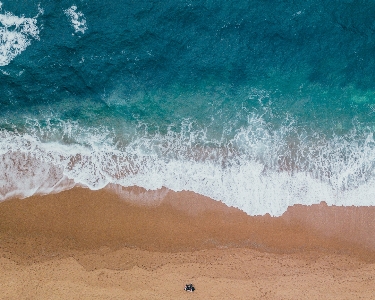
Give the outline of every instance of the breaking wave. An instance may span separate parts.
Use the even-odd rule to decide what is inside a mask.
[[[135,128],[133,137],[121,138],[110,129],[103,126],[98,128],[83,128],[77,122],[54,120],[52,127],[35,120],[28,120],[28,128],[23,133],[16,130],[1,130],[0,163],[1,200],[11,197],[26,197],[38,193],[48,193],[60,191],[80,184],[94,190],[103,188],[109,184],[116,184],[124,187],[137,186],[150,190],[156,190],[165,187],[174,191],[189,190],[221,201],[228,205],[237,207],[251,215],[262,215],[268,213],[275,216],[281,215],[290,205],[299,204],[309,205],[325,201],[330,205],[375,205],[375,143],[371,129],[355,129],[343,136],[306,136],[307,132],[299,130],[292,124],[283,126],[273,132],[259,116],[253,115],[248,118],[248,125],[238,129],[233,139],[224,140],[207,139],[205,129],[194,129],[194,125],[186,120],[177,131],[171,129],[165,134],[147,132],[142,124]]]

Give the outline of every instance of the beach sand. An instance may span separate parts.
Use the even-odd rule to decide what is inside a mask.
[[[9,200],[0,203],[0,299],[375,299],[375,207],[330,207],[325,204],[306,206],[299,205],[291,207],[281,217],[261,216],[252,217],[235,208],[230,208],[219,202],[190,192],[173,192],[165,189],[155,192],[147,192],[139,188],[124,189],[113,187],[98,191],[76,188],[56,194]],[[194,293],[184,292],[184,285],[192,282],[196,289]]]

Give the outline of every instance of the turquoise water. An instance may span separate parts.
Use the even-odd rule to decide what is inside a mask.
[[[289,205],[318,203],[324,201],[331,205],[375,205],[375,143],[373,138],[375,109],[375,4],[370,1],[121,1],[10,1],[0,0],[0,151],[0,198],[55,192],[78,184],[97,190],[112,182],[125,187],[136,185],[152,190],[164,187],[174,190],[191,190],[239,208],[252,215],[261,214],[281,215]]]

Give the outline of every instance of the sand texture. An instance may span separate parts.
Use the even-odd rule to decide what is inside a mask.
[[[251,217],[234,208],[229,208],[219,202],[188,192],[159,191],[157,196],[149,194],[151,202],[147,202],[147,193],[140,189],[126,190],[119,196],[111,190],[91,191],[80,187],[57,194],[10,200],[0,203],[0,299],[375,299],[375,210],[371,207],[328,207],[323,203],[319,205],[291,207],[281,218],[266,216]],[[185,292],[183,288],[186,283],[193,283],[196,288],[194,293]],[[145,205],[135,205],[135,195],[145,198]]]

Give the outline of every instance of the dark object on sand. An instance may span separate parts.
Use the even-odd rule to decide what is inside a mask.
[[[195,291],[195,287],[191,284],[186,284],[185,288],[183,289],[186,291],[190,291],[191,292]]]

